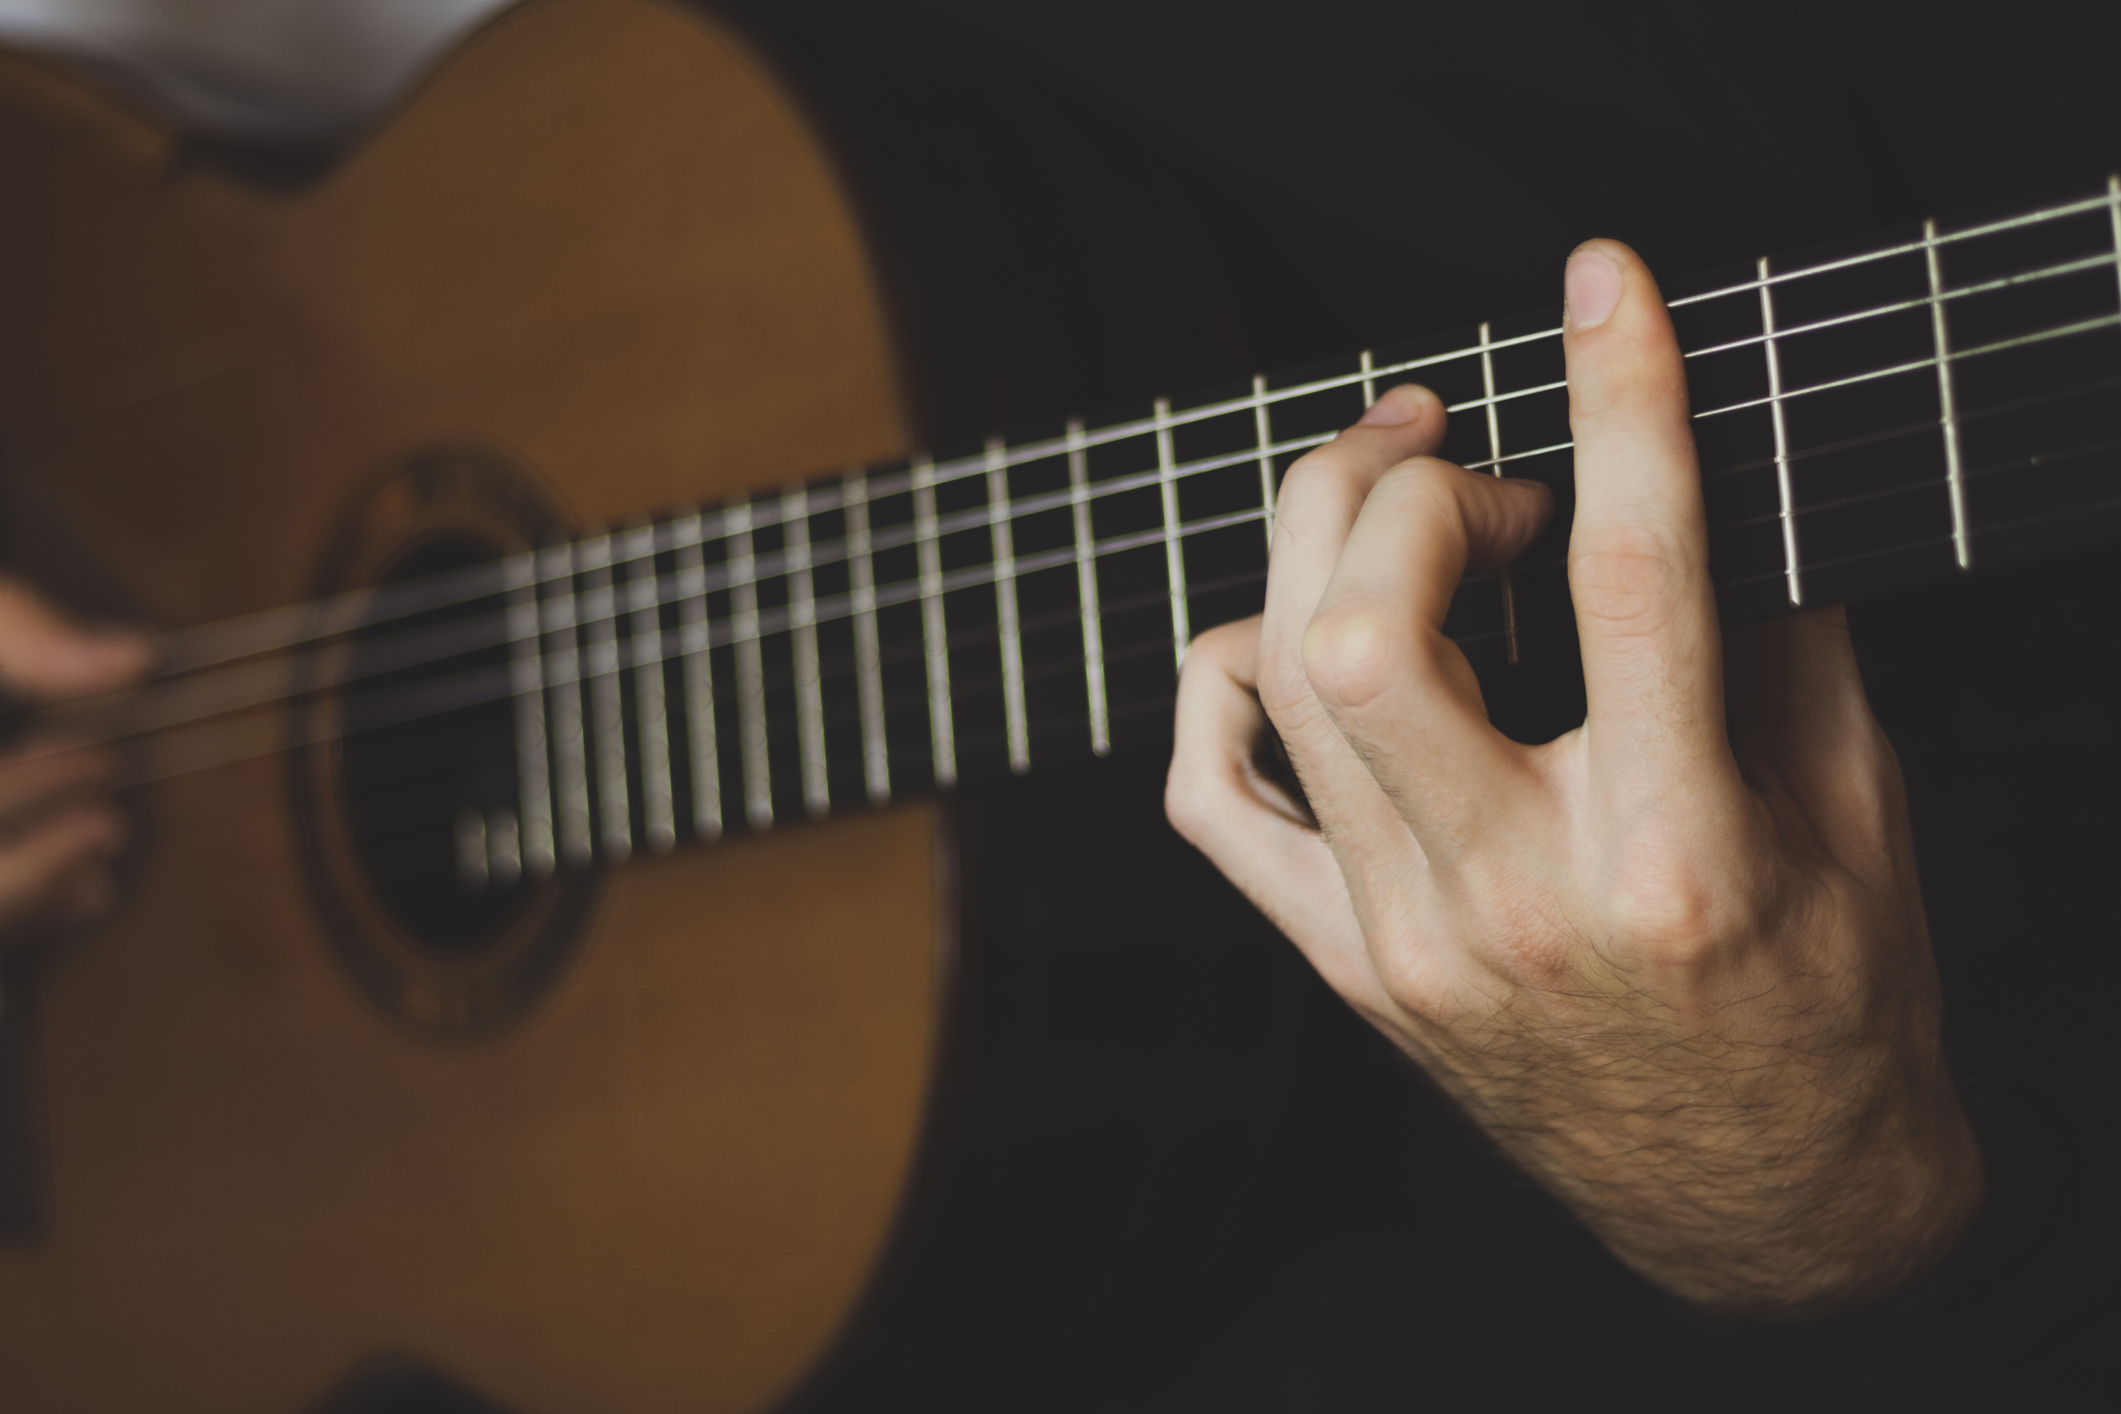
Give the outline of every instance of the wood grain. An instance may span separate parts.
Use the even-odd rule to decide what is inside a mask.
[[[819,1356],[862,1288],[900,1200],[930,1078],[948,918],[937,812],[918,804],[619,869],[591,934],[558,991],[519,1025],[478,1044],[438,1045],[398,1031],[361,1001],[324,948],[292,854],[282,766],[268,759],[167,783],[145,803],[146,852],[136,897],[116,924],[64,946],[41,999],[54,1201],[46,1237],[0,1256],[0,1366],[10,1409],[294,1411],[362,1356],[409,1350],[522,1411],[750,1410],[765,1407]],[[278,198],[180,161],[169,133],[31,60],[0,62],[0,411],[9,513],[34,570],[166,624],[194,623],[305,597],[320,549],[375,479],[423,448],[475,444],[533,472],[587,526],[898,453],[906,437],[890,343],[854,220],[812,135],[752,55],[698,16],[638,0],[540,0],[501,17],[440,68],[383,130],[314,191]]]

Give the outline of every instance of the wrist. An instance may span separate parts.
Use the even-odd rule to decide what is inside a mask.
[[[1796,1322],[1843,1316],[1878,1305],[1920,1282],[1949,1258],[1980,1212],[1987,1178],[1980,1149],[1955,1095],[1942,1084],[1935,1095],[1889,1119],[1849,1125],[1836,1141],[1779,1162],[1754,1155],[1737,1163],[1695,1164],[1695,1182],[1674,1184],[1668,1172],[1646,1177],[1641,1206],[1614,1201],[1578,1206],[1589,1224],[1622,1260],[1683,1301],[1712,1317],[1763,1322]]]

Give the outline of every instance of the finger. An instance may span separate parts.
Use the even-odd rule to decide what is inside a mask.
[[[1386,1004],[1336,860],[1318,832],[1258,764],[1264,732],[1272,730],[1255,696],[1261,622],[1258,616],[1209,631],[1193,641],[1180,674],[1173,755],[1165,796],[1167,816],[1180,834],[1208,857],[1301,951],[1337,993],[1371,1011]]]
[[[149,666],[151,651],[147,638],[131,631],[88,627],[63,614],[44,597],[13,577],[0,576],[0,680],[26,697],[38,700],[63,700],[116,689],[140,678]]]
[[[1351,829],[1368,835],[1396,818],[1345,741],[1317,703],[1302,663],[1302,641],[1370,488],[1394,465],[1408,458],[1428,454],[1441,444],[1446,420],[1440,401],[1426,389],[1406,384],[1386,392],[1360,422],[1296,463],[1285,478],[1277,504],[1258,669],[1260,698],[1287,746],[1291,761],[1330,840]]]
[[[1590,763],[1606,797],[1616,802],[1733,777],[1723,726],[1720,643],[1708,563],[1706,526],[1681,355],[1656,283],[1639,257],[1619,242],[1598,240],[1578,248],[1567,265],[1565,343],[1578,499],[1569,548],[1569,576],[1583,651]]]
[[[96,906],[100,890],[93,878],[122,845],[125,827],[121,813],[109,806],[82,806],[48,820],[13,843],[0,848],[0,933],[17,932],[56,917],[77,917],[85,906]],[[100,896],[108,896],[107,883],[101,886]]]
[[[1852,859],[1871,850],[1883,833],[1883,814],[1902,810],[1897,761],[1870,710],[1843,608],[1835,607],[1738,627],[1729,633],[1726,670],[1731,738],[1741,768],[1762,792],[1777,793],[1800,805],[1805,824],[1837,858]]]
[[[20,829],[61,802],[75,798],[106,795],[115,785],[119,758],[111,751],[92,748],[77,748],[49,751],[34,742],[0,759],[0,829]]]
[[[1550,493],[1539,483],[1481,476],[1433,458],[1419,458],[1394,467],[1372,488],[1346,541],[1304,641],[1304,663],[1314,693],[1433,864],[1458,854],[1483,822],[1514,815],[1518,788],[1527,783],[1523,749],[1490,726],[1474,671],[1459,646],[1443,633],[1445,617],[1469,562],[1495,568],[1515,558],[1541,531],[1551,511]]]

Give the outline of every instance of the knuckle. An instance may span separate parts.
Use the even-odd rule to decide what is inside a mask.
[[[1189,843],[1198,847],[1208,813],[1198,779],[1190,769],[1175,762],[1166,782],[1164,806],[1167,819],[1177,833]]]
[[[1654,536],[1639,533],[1600,536],[1597,542],[1574,549],[1570,555],[1569,574],[1571,592],[1579,611],[1613,631],[1624,633],[1650,633],[1669,619],[1678,603],[1687,577],[1678,556]]]
[[[1412,946],[1380,948],[1376,964],[1379,982],[1387,996],[1406,1013],[1430,1027],[1447,1028],[1456,1013],[1454,992],[1447,973],[1427,950]]]
[[[1321,609],[1305,632],[1301,659],[1307,680],[1321,701],[1336,707],[1360,707],[1374,700],[1390,685],[1406,660],[1405,632],[1385,605],[1364,601],[1348,601]]]
[[[1631,953],[1656,966],[1687,966],[1699,963],[1744,931],[1750,913],[1743,889],[1714,871],[1672,860],[1655,866],[1624,869],[1613,880],[1607,902],[1609,916]]]

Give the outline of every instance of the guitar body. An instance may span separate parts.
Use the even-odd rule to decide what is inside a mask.
[[[553,975],[506,1012],[455,1029],[380,1002],[345,966],[346,934],[388,927],[377,908],[332,906],[317,877],[357,877],[304,807],[283,753],[169,779],[145,791],[130,899],[113,924],[50,949],[34,989],[42,1222],[0,1248],[0,1383],[9,1409],[283,1414],[307,1406],[366,1357],[410,1354],[515,1408],[544,1411],[757,1410],[818,1360],[868,1280],[900,1206],[932,1076],[951,935],[949,857],[937,808],[921,803],[632,862],[574,885]],[[185,160],[176,136],[33,61],[8,58],[0,75],[0,311],[10,526],[31,574],[96,588],[103,606],[179,627],[307,599],[348,534],[413,535],[458,512],[407,468],[472,457],[567,527],[586,529],[901,452],[908,441],[891,341],[851,212],[812,134],[741,44],[692,14],[638,0],[539,0],[494,22],[429,77],[394,121],[314,190],[279,195]]]

